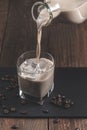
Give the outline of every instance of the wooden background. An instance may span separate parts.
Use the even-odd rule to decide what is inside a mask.
[[[24,52],[30,50],[35,50],[36,46],[36,26],[34,22],[31,17],[31,8],[33,4],[36,0],[0,0],[0,67],[11,67],[16,66],[16,62],[18,57]],[[42,46],[42,50],[50,52],[54,57],[56,66],[61,67],[87,67],[87,21],[79,25],[70,23],[65,21],[62,21],[61,18],[56,18],[48,27],[43,29]],[[53,121],[55,119],[11,119],[7,118],[9,119],[0,119],[0,130],[10,130],[11,125],[16,124],[19,128],[21,130],[35,130],[33,129],[40,130],[75,130],[76,127],[78,127],[82,130],[86,130],[87,128],[87,120],[85,119],[60,119],[60,121],[58,124],[54,124]]]
[[[18,56],[24,52],[30,50],[35,50],[36,46],[36,25],[31,16],[31,8],[33,4],[36,0],[0,0],[0,66],[15,66]],[[55,58],[56,66],[63,67],[68,67],[66,66],[73,67],[86,67],[87,65],[87,21],[79,25],[70,23],[68,22],[62,22],[58,19],[60,18],[56,18],[48,27],[43,29],[42,46],[42,50],[50,52],[54,57]]]

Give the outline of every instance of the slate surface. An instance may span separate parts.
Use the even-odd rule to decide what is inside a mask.
[[[53,92],[50,97],[50,98],[47,99],[43,106],[41,106],[37,104],[29,102],[23,105],[22,103],[21,105],[21,101],[18,95],[18,85],[16,88],[9,90],[5,89],[9,86],[9,81],[4,81],[0,80],[0,93],[2,93],[6,96],[6,100],[2,100],[0,97],[0,117],[6,117],[25,118],[55,118],[53,117],[59,118],[57,117],[64,118],[87,118],[87,68],[56,68],[55,71],[55,79],[54,83],[55,88]],[[59,92],[61,95],[65,95],[68,98],[72,99],[72,102],[73,100],[75,104],[70,108],[69,109],[65,109],[60,107],[58,107],[50,103],[50,100],[53,96],[58,94]],[[12,76],[16,75],[16,69],[14,68],[0,68],[0,77],[2,77],[7,74]],[[8,114],[4,114],[3,112],[3,108],[2,107],[4,104],[8,106],[9,110],[11,107],[15,107],[16,108],[16,112],[9,112]],[[47,108],[48,112],[49,113],[44,113],[43,110],[46,110]],[[26,114],[20,113],[24,111],[28,112]]]

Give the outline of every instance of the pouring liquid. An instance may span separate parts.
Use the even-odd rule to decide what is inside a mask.
[[[36,21],[37,23],[36,22],[37,26],[37,41],[36,54],[36,60],[38,65],[37,66],[38,68],[39,64],[40,57],[41,51],[41,42],[42,34],[42,30],[43,26],[45,26],[49,18],[49,13],[48,15],[47,9],[46,11],[45,9],[41,11]]]

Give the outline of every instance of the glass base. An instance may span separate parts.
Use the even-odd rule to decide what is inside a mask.
[[[32,96],[31,96],[27,94],[26,94],[21,90],[19,90],[19,96],[23,99],[25,99],[38,104],[43,105],[43,104],[48,97],[49,97],[52,92],[54,88],[54,83],[51,88],[48,92],[44,97],[39,97],[41,98],[37,97],[39,98]]]

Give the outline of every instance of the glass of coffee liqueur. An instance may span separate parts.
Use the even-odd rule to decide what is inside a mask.
[[[18,80],[19,90],[19,94],[22,99],[28,99],[30,101],[37,103],[41,105],[43,105],[44,102],[47,97],[49,97],[54,88],[54,67],[55,67],[54,63],[54,59],[51,54],[45,52],[41,52],[39,60],[36,57],[36,52],[34,51],[29,51],[24,53],[18,58],[17,62],[17,66]]]

